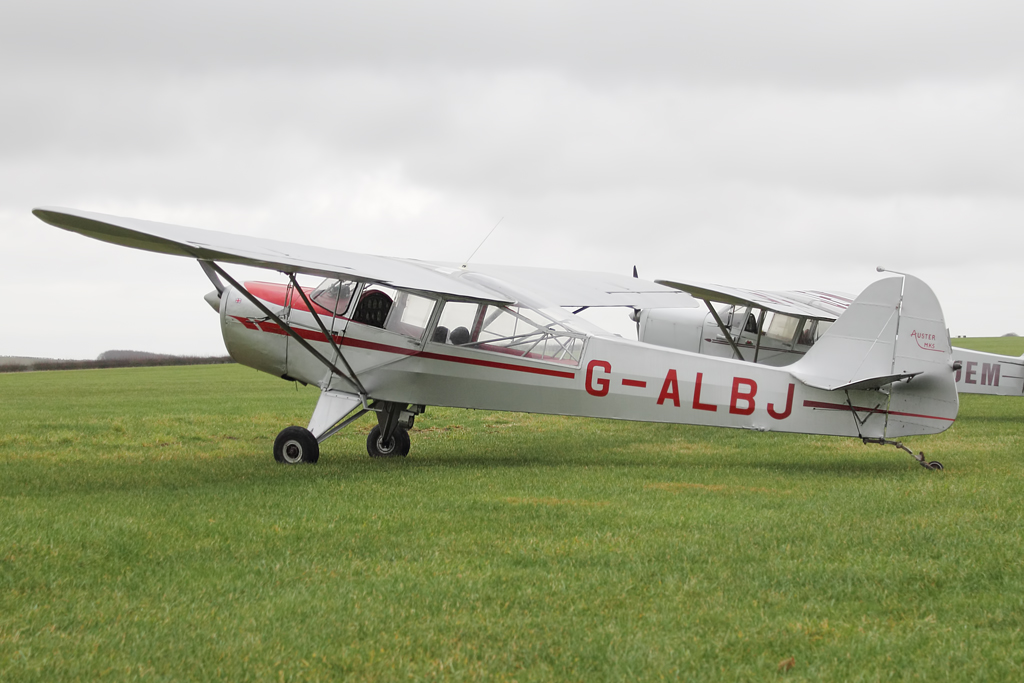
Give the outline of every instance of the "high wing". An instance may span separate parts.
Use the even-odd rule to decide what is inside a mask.
[[[753,290],[702,283],[660,280],[656,283],[687,292],[696,298],[706,301],[753,307],[782,314],[813,319],[834,321],[847,309],[855,297],[845,293],[804,290],[778,292],[761,290]]]
[[[498,303],[512,303],[507,297],[437,270],[429,264],[408,260],[375,256],[330,249],[313,247],[137,219],[69,209],[45,207],[34,209],[33,213],[46,223],[99,240],[147,251],[188,257],[203,260],[232,263],[295,273],[398,285],[405,288],[474,299],[489,300]]]
[[[406,289],[438,294],[453,298],[508,304],[527,300],[545,302],[549,305],[572,307],[609,306],[662,307],[691,307],[696,305],[686,293],[664,286],[610,274],[498,266],[461,266],[362,254],[123,217],[56,207],[34,208],[33,213],[46,223],[99,240],[143,250],[192,258],[266,268],[284,272],[380,283]]]

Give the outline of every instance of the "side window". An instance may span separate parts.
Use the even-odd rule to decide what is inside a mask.
[[[381,285],[373,284],[365,287],[361,293],[351,317],[352,322],[388,330],[415,339],[421,339],[432,314],[436,302],[434,299]]]
[[[394,297],[384,328],[390,331],[399,333],[415,339],[421,339],[433,312],[436,301],[430,298],[399,290]]]
[[[758,325],[757,316],[761,312],[756,309],[754,309],[748,312],[744,328],[744,332],[756,335],[758,332]]]
[[[820,320],[817,325],[815,330],[814,337],[815,342],[820,339],[832,325],[834,321]]]
[[[813,344],[815,340],[814,331],[816,321],[813,319],[806,319],[800,333],[797,343],[799,345],[809,346]]]
[[[751,307],[738,305],[731,307],[729,314],[730,322],[728,326],[731,334],[736,338],[738,338],[747,332],[747,326],[749,322],[749,318],[753,311]],[[756,316],[755,318],[752,327],[756,331]]]
[[[765,325],[766,332],[766,336],[777,341],[788,344],[792,342],[796,334],[800,322],[800,318],[783,314],[776,313],[773,317],[770,323]]]
[[[474,339],[471,330],[477,329],[477,321],[482,312],[482,306],[478,304],[465,302],[450,301],[445,303],[438,325],[431,340],[438,343],[449,343],[455,345],[465,345]]]
[[[585,338],[568,330],[528,308],[474,304],[463,302],[446,302],[432,341],[534,359],[570,364],[579,364]]]

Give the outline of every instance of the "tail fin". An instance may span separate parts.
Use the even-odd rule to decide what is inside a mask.
[[[813,387],[835,391],[870,390],[886,394],[887,418],[883,437],[895,437],[904,434],[939,432],[949,426],[958,412],[958,398],[954,378],[949,338],[940,305],[932,290],[920,279],[907,275],[878,281],[866,288],[847,310],[800,361],[790,366],[791,374],[803,383]]]

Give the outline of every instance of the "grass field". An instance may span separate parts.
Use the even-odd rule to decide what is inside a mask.
[[[956,338],[952,339],[953,346],[991,353],[1015,356],[1024,355],[1024,337],[979,337],[975,338]]]
[[[1020,680],[1024,675],[1024,458],[1024,399],[963,396],[960,419],[943,435],[907,441],[947,466],[945,472],[927,472],[902,452],[850,440],[432,408],[416,422],[409,459],[370,461],[364,447],[368,418],[326,443],[318,466],[276,466],[269,449],[279,428],[308,421],[317,393],[234,365],[0,374],[0,680],[517,680]]]

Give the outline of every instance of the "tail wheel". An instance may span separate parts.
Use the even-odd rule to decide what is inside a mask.
[[[284,464],[317,463],[319,456],[319,445],[316,439],[307,429],[295,426],[290,426],[281,431],[275,440],[273,451],[275,460],[280,463]]]
[[[408,455],[411,444],[407,430],[401,427],[396,428],[390,440],[386,442],[383,438],[379,426],[374,426],[367,437],[367,450],[370,456],[374,458],[403,457]]]
[[[934,470],[944,470],[943,466],[940,462],[936,461],[932,461],[927,464],[927,468]]]

